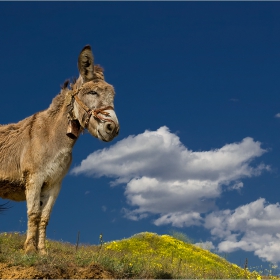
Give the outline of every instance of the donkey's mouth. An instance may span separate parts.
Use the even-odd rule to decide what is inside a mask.
[[[98,138],[105,142],[109,142],[109,140],[108,140],[104,137],[103,136],[98,129]]]

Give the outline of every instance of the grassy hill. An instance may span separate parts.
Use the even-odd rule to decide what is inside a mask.
[[[35,255],[25,255],[22,247],[26,236],[16,233],[4,233],[0,234],[0,278],[43,278],[47,279],[56,278],[81,278],[85,279],[118,278],[150,278],[163,279],[178,278],[219,279],[232,278],[261,279],[261,276],[256,272],[250,272],[230,263],[217,255],[167,235],[160,236],[156,234],[147,232],[135,235],[130,238],[106,243],[99,245],[81,245],[77,248],[73,244],[47,240],[47,245],[48,255],[44,256]]]

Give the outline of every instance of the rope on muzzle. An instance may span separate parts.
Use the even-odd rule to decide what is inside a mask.
[[[109,110],[113,110],[115,109],[111,106],[107,106],[99,108],[91,109],[82,102],[77,95],[80,89],[78,89],[71,94],[72,98],[74,97],[75,101],[81,106],[87,115],[83,126],[80,124],[78,120],[70,120],[68,126],[67,133],[66,133],[70,138],[75,139],[77,138],[80,132],[80,125],[84,129],[88,129],[89,121],[91,116],[92,116],[102,122],[110,122],[114,124],[115,128],[117,127],[116,123],[111,119],[106,117],[110,116],[111,115],[107,112],[104,111]],[[104,115],[105,117],[101,116]]]

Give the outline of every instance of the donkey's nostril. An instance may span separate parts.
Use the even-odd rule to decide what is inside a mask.
[[[115,124],[111,123],[112,122],[107,122],[105,125],[105,129],[106,133],[110,134],[111,133],[113,132],[115,128]]]

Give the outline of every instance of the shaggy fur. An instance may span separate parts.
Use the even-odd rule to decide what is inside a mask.
[[[87,113],[73,100],[72,93],[74,89],[80,89],[78,97],[86,106],[92,109],[107,106],[113,106],[114,90],[112,86],[105,82],[102,68],[93,66],[93,57],[90,46],[86,46],[79,55],[78,63],[80,76],[75,84],[71,85],[71,89],[67,88],[69,83],[65,82],[60,93],[54,98],[48,109],[37,113],[17,123],[0,126],[0,197],[17,201],[27,200],[28,228],[25,245],[26,253],[38,250],[45,254],[45,234],[51,211],[60,189],[62,180],[70,167],[73,147],[77,139],[72,139],[66,135],[69,119],[76,119],[80,124],[82,130],[84,126],[84,120]],[[102,122],[98,119],[91,117],[87,128],[92,135],[104,141],[111,141],[118,133],[119,127],[117,118],[113,110],[106,110],[113,122]]]

